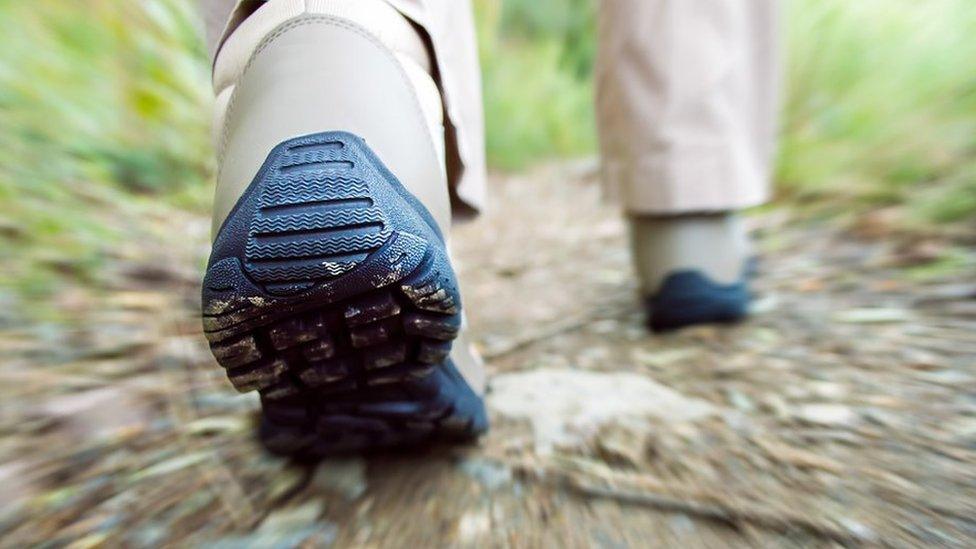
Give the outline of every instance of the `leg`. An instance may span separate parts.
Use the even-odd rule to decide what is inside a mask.
[[[462,345],[452,345],[461,328],[461,300],[442,234],[451,225],[441,98],[435,79],[436,67],[423,35],[402,13],[383,0],[276,0],[239,3],[219,45],[214,68],[214,86],[217,93],[215,125],[219,164],[214,212],[214,245],[203,286],[204,328],[213,352],[238,390],[260,392],[264,415],[261,435],[271,449],[282,453],[317,454],[411,443],[431,436],[470,437],[487,428],[480,396],[485,385],[481,366]]]
[[[599,23],[600,49],[597,67],[597,107],[603,165],[603,178],[609,194],[620,201],[630,223],[635,264],[644,294],[651,297],[651,321],[653,327],[664,328],[705,321],[736,319],[744,314],[747,293],[741,281],[749,252],[743,227],[735,211],[762,203],[766,198],[775,131],[777,72],[777,0],[603,0]],[[712,299],[715,308],[681,298],[666,305],[652,297],[673,290],[673,276],[678,276],[679,293],[721,296],[725,288],[728,299]],[[690,291],[702,284],[708,291]]]

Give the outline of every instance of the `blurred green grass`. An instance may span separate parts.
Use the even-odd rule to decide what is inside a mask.
[[[592,104],[593,87],[590,79],[595,49],[595,4],[590,0],[511,0],[505,1],[475,0],[479,45],[483,73],[487,156],[490,167],[508,170],[523,169],[533,162],[550,157],[568,157],[593,154],[596,148],[595,121]]]
[[[0,283],[14,286],[18,295],[42,295],[54,281],[67,275],[82,280],[93,276],[119,240],[129,237],[142,212],[177,208],[206,212],[212,166],[209,139],[209,68],[193,3],[187,0],[0,1],[0,260],[5,266]],[[781,151],[776,172],[779,197],[799,203],[834,204],[838,210],[893,206],[904,209],[904,224],[926,230],[976,218],[976,4],[970,0],[793,0],[785,23],[789,46]],[[595,49],[593,0],[475,0],[484,77],[488,159],[494,169],[519,170],[545,158],[592,155],[596,147],[590,76]]]
[[[835,198],[864,202],[870,205],[906,204],[912,221],[924,224],[938,224],[970,219],[976,214],[976,40],[976,3],[960,0],[931,0],[924,2],[905,0],[806,0],[796,2],[788,20],[789,56],[785,110],[777,180],[780,187],[791,196],[802,199]]]
[[[13,295],[35,303],[65,277],[90,282],[120,239],[133,236],[143,212],[168,206],[205,208],[210,169],[208,68],[193,5],[183,1],[126,2],[115,0],[87,0],[79,2],[40,0],[30,2],[0,1],[0,261],[4,266],[0,286],[13,286]]]

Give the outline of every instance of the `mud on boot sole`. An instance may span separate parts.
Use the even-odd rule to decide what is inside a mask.
[[[239,392],[259,391],[262,404],[261,439],[270,450],[281,454],[317,455],[405,445],[436,438],[471,439],[488,428],[482,401],[470,388],[448,358],[461,324],[461,299],[441,234],[426,209],[407,191],[358,137],[344,132],[328,132],[291,139],[276,146],[217,234],[203,286],[203,325],[213,353]]]

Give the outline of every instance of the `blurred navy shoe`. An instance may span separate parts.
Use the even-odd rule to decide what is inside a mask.
[[[741,280],[732,284],[719,284],[697,270],[683,270],[671,274],[666,277],[658,292],[645,298],[648,325],[656,333],[699,324],[716,323],[732,323],[747,317],[751,295],[748,285],[749,273],[744,274]]]

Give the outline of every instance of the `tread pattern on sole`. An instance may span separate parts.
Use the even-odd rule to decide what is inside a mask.
[[[340,140],[313,143],[297,143],[284,146],[269,159],[263,178],[256,209],[249,224],[243,264],[248,275],[262,284],[266,293],[284,295],[300,292],[323,279],[334,278],[352,270],[370,253],[381,247],[391,237],[391,229],[382,209],[374,205],[366,178],[370,175],[367,170],[357,169],[356,151]]]
[[[359,138],[342,132],[329,132],[288,140],[275,149],[218,234],[204,284],[204,328],[215,357],[239,392],[258,391],[264,408],[260,436],[269,450],[285,454],[316,455],[411,444],[436,436],[467,440],[487,428],[484,406],[449,361],[451,344],[459,332],[461,303],[453,271],[427,211],[420,209]]]

